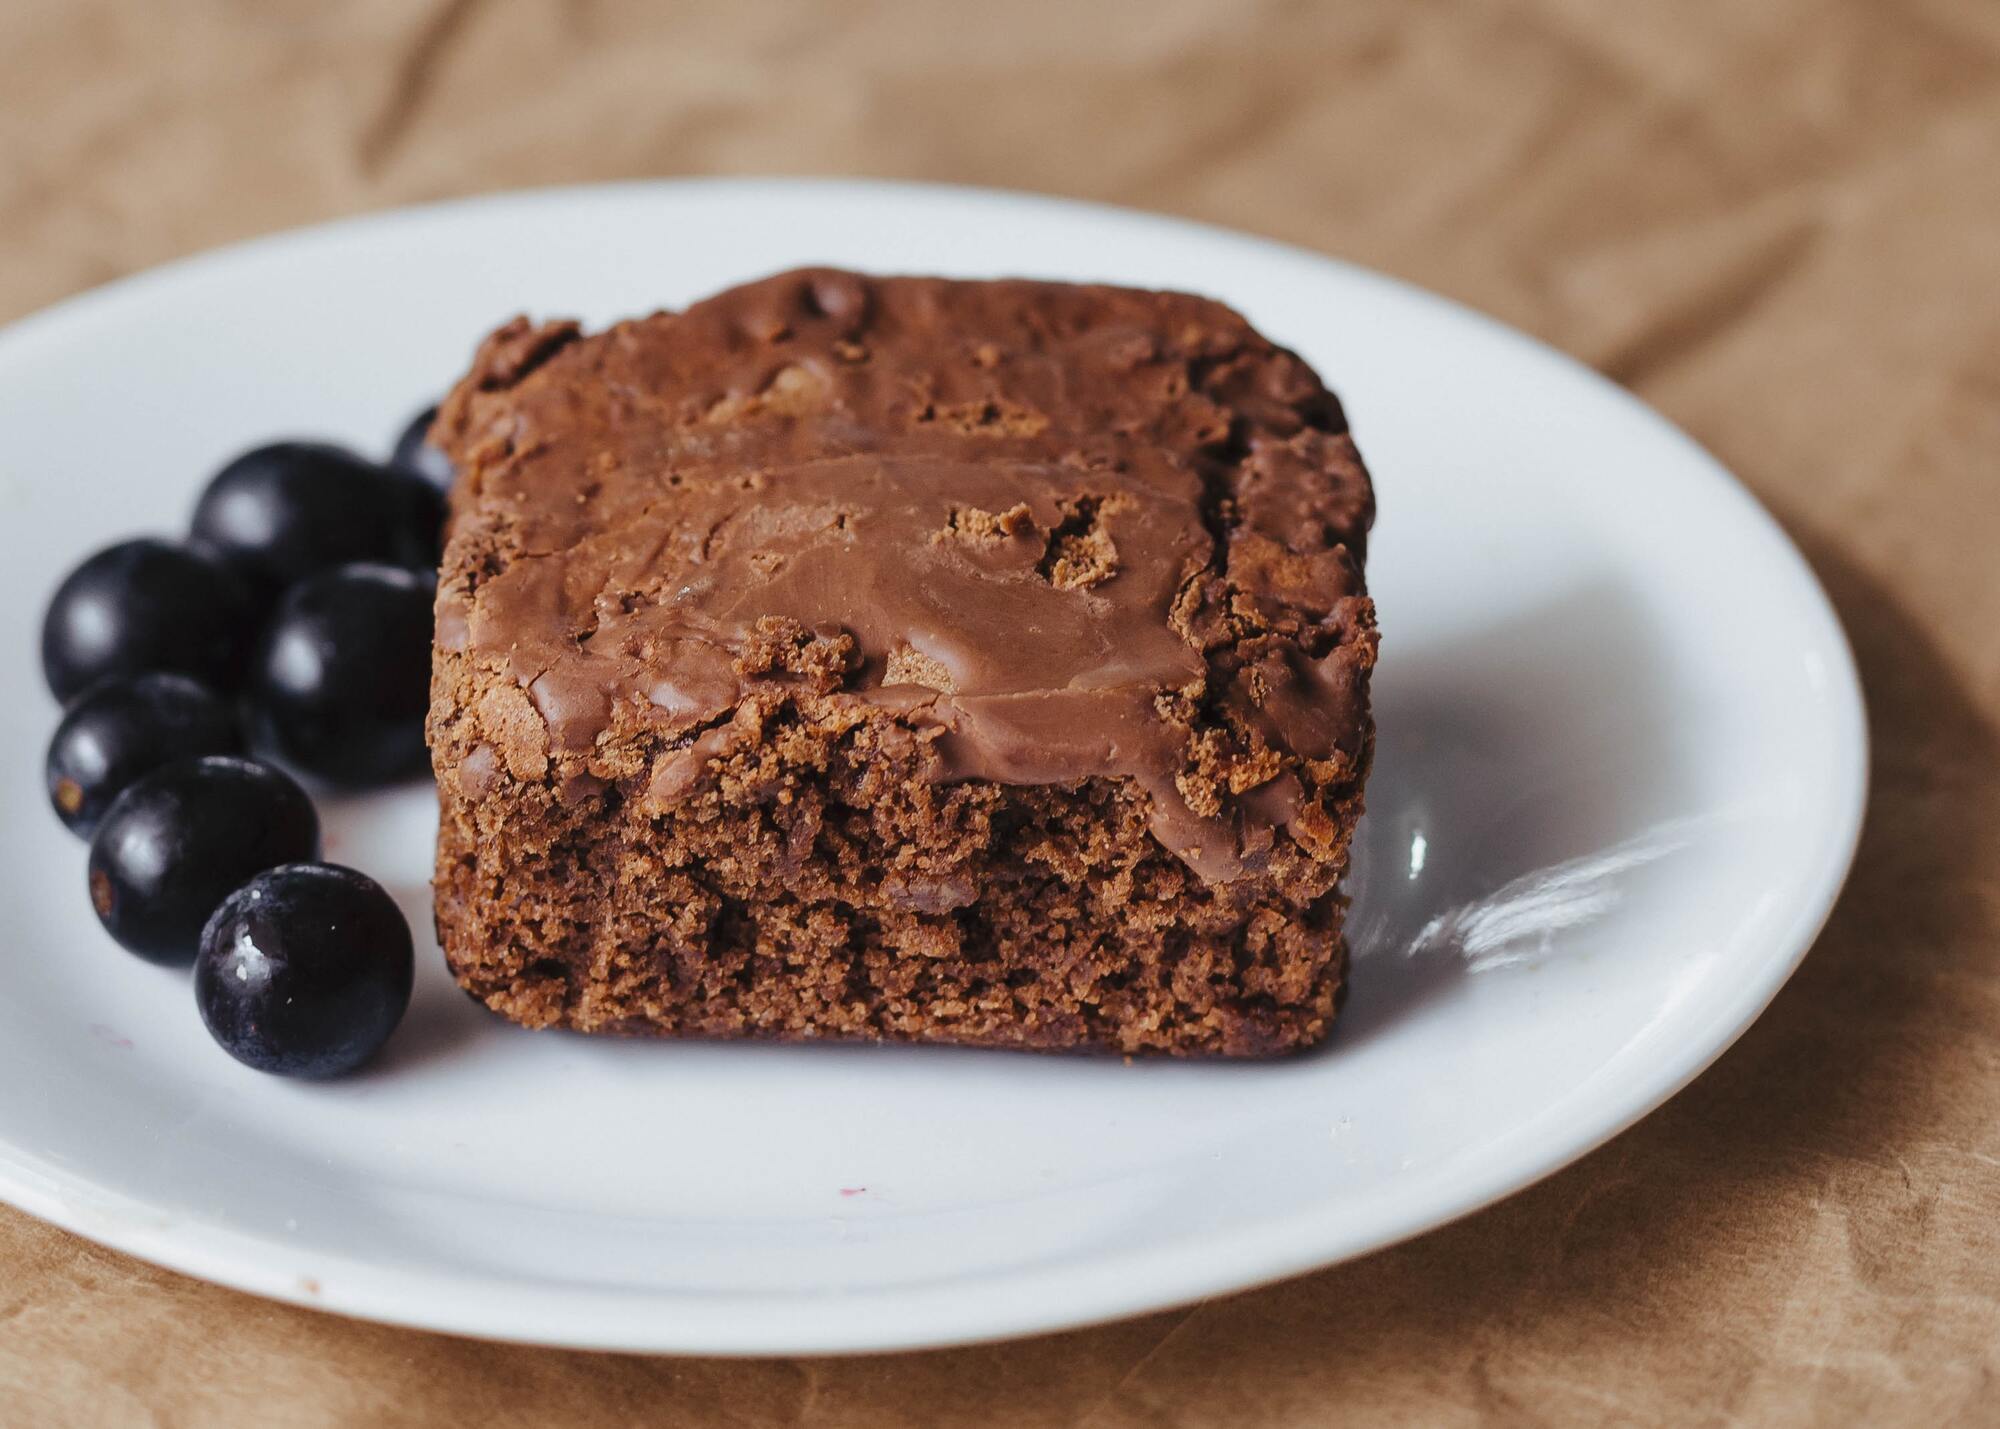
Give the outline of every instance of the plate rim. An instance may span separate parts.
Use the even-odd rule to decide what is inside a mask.
[[[1334,269],[1347,281],[1381,286],[1482,328],[1596,389],[1678,451],[1688,480],[1700,474],[1763,539],[1827,656],[1825,707],[1836,738],[1828,776],[1834,820],[1815,849],[1810,886],[1768,944],[1785,950],[1742,986],[1699,1053],[1654,1062],[1626,1109],[1561,1138],[1525,1172],[1509,1158],[1470,1179],[1477,1190],[1433,1198],[1452,1203],[1395,1217],[1410,1224],[1388,1232],[1298,1234],[1331,1217],[1352,1227],[1351,1215],[1322,1203],[1276,1222],[1061,1262],[998,1270],[975,1279],[851,1292],[704,1293],[679,1289],[550,1286],[503,1275],[465,1274],[450,1278],[325,1251],[272,1253],[273,1239],[188,1217],[161,1231],[85,1178],[0,1142],[0,1200],[83,1237],[168,1269],[273,1299],[381,1323],[517,1343],[632,1352],[734,1356],[871,1353],[981,1343],[1098,1324],[1258,1287],[1381,1250],[1457,1221],[1549,1177],[1615,1138],[1685,1088],[1738,1040],[1795,972],[1830,917],[1858,850],[1867,804],[1870,752],[1866,707],[1853,649],[1829,596],[1797,545],[1750,489],[1689,435],[1628,390],[1541,339],[1448,297],[1351,262],[1257,234],[1125,206],[999,188],[881,179],[809,176],[713,176],[513,189],[378,210],[259,235],[181,257],[59,300],[0,327],[0,353],[71,323],[88,322],[152,286],[179,283],[267,250],[340,239],[361,230],[513,206],[668,199],[700,193],[862,202],[889,200],[1037,208],[1052,217],[1139,224],[1262,257]]]

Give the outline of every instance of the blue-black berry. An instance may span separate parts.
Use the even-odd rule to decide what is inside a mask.
[[[437,406],[433,405],[414,416],[398,437],[390,459],[393,465],[418,474],[440,489],[448,488],[454,478],[454,470],[449,460],[439,448],[429,441],[429,432],[438,412]]]
[[[428,704],[435,582],[433,573],[372,564],[354,564],[323,572],[289,590],[267,631],[255,660],[251,684],[259,741],[291,764],[328,780],[352,786],[377,785],[416,774],[425,767],[424,721]]]
[[[206,549],[214,551],[265,591],[275,591],[314,573],[346,562],[371,561],[417,566],[436,566],[443,513],[441,493],[424,478],[400,469],[378,465],[340,447],[311,442],[283,442],[253,449],[232,461],[215,476],[197,502],[192,523],[192,538]]]
[[[258,1070],[297,1077],[326,1078],[353,1070],[376,1053],[392,1033],[410,1001],[414,952],[409,926],[389,894],[367,876],[338,865],[302,863],[272,869],[253,878],[221,903],[203,932],[193,980],[199,1012],[214,1039],[236,1059]]]
[[[111,804],[93,836],[87,864],[91,902],[108,933],[124,947],[155,962],[185,962],[195,955],[203,926],[223,898],[258,872],[276,865],[315,859],[319,848],[319,821],[308,796],[293,779],[266,764],[231,756],[212,756],[167,764],[127,787]]]
[[[188,674],[219,690],[234,688],[255,633],[255,618],[243,585],[222,565],[190,547],[144,537],[119,543],[94,554],[69,574],[56,591],[45,614],[40,645],[44,671],[51,692],[65,702],[102,678],[164,671]]]
[[[63,823],[82,837],[89,837],[116,796],[135,780],[164,765],[183,758],[241,752],[242,738],[234,708],[202,684],[181,674],[154,673],[130,677],[114,677],[92,686],[69,705],[49,745],[45,763],[46,784],[52,805]]]

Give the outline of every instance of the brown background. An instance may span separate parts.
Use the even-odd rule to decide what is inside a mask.
[[[1196,215],[1346,256],[1473,302],[1624,380],[1715,450],[1777,511],[1826,581],[1856,642],[1875,720],[1873,808],[1854,878],[1819,946],[1764,1019],[1696,1086],[1612,1145],[1525,1195],[1408,1246],[1278,1287],[1093,1331],[996,1347],[876,1359],[727,1363],[520,1350],[373,1327],[272,1305],[155,1270],[0,1209],[0,1424],[1295,1425],[1331,1422],[1905,1424],[2000,1422],[2000,762],[2000,5],[1932,0],[1286,4],[1282,3],[742,4],[5,0],[0,29],[0,318],[218,241],[368,208],[500,187],[625,176],[754,171],[888,174],[1035,188]]]

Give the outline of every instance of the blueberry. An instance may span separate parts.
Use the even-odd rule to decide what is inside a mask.
[[[233,756],[211,756],[170,763],[130,785],[110,804],[91,842],[88,864],[90,898],[106,930],[124,947],[155,962],[185,962],[195,954],[203,926],[222,899],[254,875],[276,865],[316,858],[319,844],[318,820],[308,796],[291,778],[265,764]]]
[[[435,578],[431,573],[373,564],[354,564],[323,572],[300,583],[286,595],[252,664],[251,691],[260,743],[299,768],[331,781],[356,786],[382,784],[420,772],[425,764],[424,721],[428,704]]]
[[[275,591],[311,574],[349,561],[372,561],[421,566],[436,566],[443,512],[441,494],[425,480],[406,471],[377,465],[339,447],[320,443],[286,442],[257,448],[236,458],[214,477],[197,502],[191,527],[194,540],[223,557],[267,591]]]
[[[49,796],[59,818],[79,836],[90,836],[115,797],[135,780],[168,763],[195,756],[240,753],[243,743],[233,708],[202,684],[181,674],[153,673],[132,677],[113,677],[92,686],[68,706],[47,751],[45,770]]]
[[[206,925],[194,971],[195,994],[202,1019],[215,1040],[238,1061],[261,1071],[306,1078],[334,1077],[357,1067],[380,1050],[408,1006],[414,973],[411,929],[390,895],[377,883],[352,869],[329,864],[295,863],[261,873],[226,898]]]
[[[252,609],[243,586],[223,566],[188,547],[154,539],[134,539],[96,552],[68,575],[56,591],[45,614],[41,639],[42,666],[51,692],[65,702],[99,679],[161,671],[189,674],[220,690],[234,688],[255,633]]]
[[[440,449],[429,440],[429,433],[438,413],[438,407],[434,405],[414,416],[397,438],[391,457],[392,465],[420,475],[439,489],[449,488],[456,473],[449,460]]]

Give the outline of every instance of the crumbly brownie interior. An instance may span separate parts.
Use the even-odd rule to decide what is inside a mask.
[[[1359,570],[1373,497],[1337,405],[1307,368],[1218,305],[1179,295],[1054,284],[877,280],[821,270],[784,275],[585,339],[569,324],[502,328],[446,405],[437,433],[462,470],[441,589],[430,731],[443,811],[436,885],[438,929],[454,972],[472,994],[521,1023],[606,1032],[799,1039],[841,1037],[1251,1057],[1310,1045],[1330,1026],[1344,974],[1339,891],[1373,741],[1365,697],[1376,637]]]

